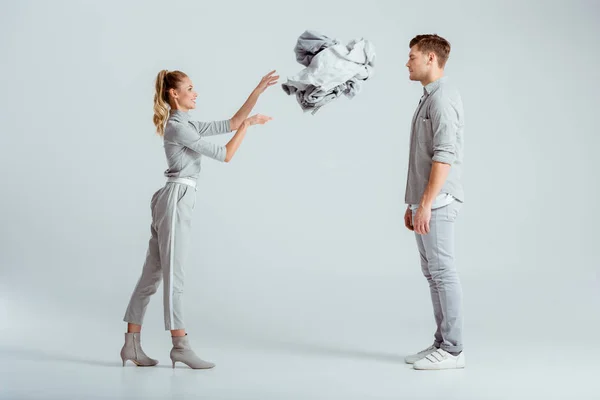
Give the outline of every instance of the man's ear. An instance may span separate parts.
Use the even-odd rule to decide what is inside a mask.
[[[432,63],[436,60],[435,59],[436,56],[434,52],[430,52],[428,55],[428,61]]]

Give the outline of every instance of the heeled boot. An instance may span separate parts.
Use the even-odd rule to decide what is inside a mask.
[[[176,362],[181,362],[193,369],[208,369],[213,368],[216,364],[200,359],[191,348],[187,335],[184,336],[172,337],[173,348],[170,353],[170,357],[174,368]]]
[[[141,347],[140,338],[140,332],[136,333],[125,333],[125,343],[122,348],[120,354],[124,367],[127,360],[131,361],[138,366],[154,366],[158,364],[158,360],[153,359],[147,356]]]

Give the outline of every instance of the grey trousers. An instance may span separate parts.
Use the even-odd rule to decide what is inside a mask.
[[[151,227],[151,235],[141,275],[135,287],[126,310],[124,318],[125,322],[142,325],[147,306],[152,295],[156,292],[161,281],[163,281],[163,297],[165,330],[184,329],[183,300],[184,278],[184,266],[189,247],[192,215],[196,199],[195,186],[174,182],[167,182],[164,187],[155,192],[151,201],[152,220]]]
[[[463,324],[462,290],[455,264],[454,255],[455,232],[454,224],[462,205],[460,201],[454,201],[446,206],[432,210],[429,233],[425,235],[415,234],[420,256],[422,271],[429,284],[435,320],[437,327],[434,337],[434,346],[450,352],[459,352],[463,350],[462,334]],[[414,216],[416,211],[412,211]]]

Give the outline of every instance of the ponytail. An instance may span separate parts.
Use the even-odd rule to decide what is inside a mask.
[[[155,124],[157,134],[163,137],[165,125],[169,115],[168,92],[166,79],[169,73],[168,70],[161,70],[157,75],[155,84],[154,107],[153,123]]]

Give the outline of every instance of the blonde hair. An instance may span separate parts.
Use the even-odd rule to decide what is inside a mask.
[[[170,105],[169,96],[169,89],[177,89],[182,83],[182,82],[187,76],[186,74],[180,71],[175,71],[161,70],[157,75],[155,84],[154,107],[153,123],[156,127],[156,131],[158,135],[163,136],[164,132],[165,124],[169,116]]]

